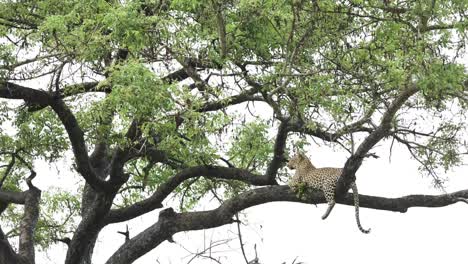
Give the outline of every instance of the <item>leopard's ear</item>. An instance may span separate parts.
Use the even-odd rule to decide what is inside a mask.
[[[302,160],[306,159],[306,157],[304,153],[300,152],[297,153],[297,154],[300,159]]]

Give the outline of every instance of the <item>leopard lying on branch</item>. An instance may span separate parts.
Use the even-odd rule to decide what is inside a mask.
[[[294,191],[301,183],[309,187],[322,190],[328,204],[328,209],[322,217],[322,219],[326,219],[335,205],[335,190],[337,182],[342,172],[342,168],[316,168],[305,155],[298,153],[288,162],[288,168],[296,170],[295,174],[291,179],[288,184]],[[355,215],[358,227],[360,231],[366,234],[370,232],[370,229],[365,229],[361,226],[359,216],[359,197],[356,185],[354,181],[351,185],[353,192],[355,211]]]

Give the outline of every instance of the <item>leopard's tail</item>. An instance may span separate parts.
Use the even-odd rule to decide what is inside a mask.
[[[355,182],[354,181],[351,185],[352,191],[353,189],[353,194],[355,209],[355,215],[357,224],[360,231],[366,234],[368,234],[371,230],[370,228],[366,230],[361,225],[359,215],[359,196],[357,187]]]

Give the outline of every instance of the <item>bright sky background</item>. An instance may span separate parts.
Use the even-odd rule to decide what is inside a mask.
[[[264,264],[292,263],[295,258],[305,263],[334,263],[340,261],[347,261],[373,264],[377,262],[382,264],[391,263],[458,263],[466,259],[466,237],[468,237],[468,204],[460,203],[440,208],[411,208],[405,214],[361,208],[360,215],[363,228],[373,228],[369,235],[361,234],[356,225],[353,206],[337,205],[327,220],[321,220],[321,216],[327,208],[324,203],[317,206],[297,203],[277,202],[254,207],[244,211],[243,220],[246,225],[241,226],[245,247],[249,261],[255,257],[253,248],[256,243],[259,260]],[[389,197],[397,197],[413,194],[442,194],[442,191],[432,188],[431,179],[421,176],[417,170],[417,165],[402,147],[394,146],[391,164],[388,159],[388,144],[385,143],[374,149],[381,159],[366,159],[357,174],[357,184],[361,194]],[[187,251],[200,252],[210,243],[225,239],[233,239],[230,243],[213,249],[214,257],[227,256],[219,260],[223,263],[245,263],[240,250],[236,224],[209,230],[179,233],[174,236],[176,243],[165,242],[156,249],[138,260],[137,264],[154,263],[188,263],[193,256]],[[104,263],[107,259],[124,241],[124,237],[116,232],[125,230],[126,222],[106,227],[101,233],[98,244],[95,249],[94,263]],[[308,153],[313,163],[319,167],[341,167],[347,159],[345,153],[336,153],[325,147],[312,146]],[[450,181],[446,184],[448,193],[468,188],[467,168],[464,167],[449,173]],[[158,210],[141,218],[128,222],[130,233],[132,237],[157,221]],[[46,254],[40,253],[38,263],[63,263],[66,249],[63,245],[59,244]],[[52,181],[62,183],[67,180],[65,175],[58,177],[53,169],[47,177]],[[211,263],[207,258],[200,258],[190,263]],[[39,176],[44,179],[48,168],[44,165]],[[203,209],[211,209],[210,205],[206,204]]]

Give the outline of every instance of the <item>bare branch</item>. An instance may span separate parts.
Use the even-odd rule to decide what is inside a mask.
[[[246,263],[247,264],[249,264],[249,262],[245,252],[244,245],[242,237],[242,235],[240,227],[241,222],[240,221],[237,212],[235,215],[235,220],[237,227],[239,241],[243,257]]]
[[[314,137],[319,138],[325,141],[332,142],[337,142],[338,138],[334,133],[330,133],[321,129],[322,128],[314,127],[316,128],[311,128],[301,120],[291,120],[288,125],[291,132],[295,132],[302,133],[313,136]]]
[[[130,241],[130,235],[128,227],[128,225],[126,225],[126,231],[118,231],[116,232],[124,236],[125,237],[125,241],[126,243],[129,239]]]
[[[5,168],[4,174],[0,180],[0,189],[2,188],[3,184],[7,177],[10,173],[12,169],[15,164],[16,157],[14,156],[16,155],[11,155],[11,159],[10,161],[6,166],[6,170]]]

